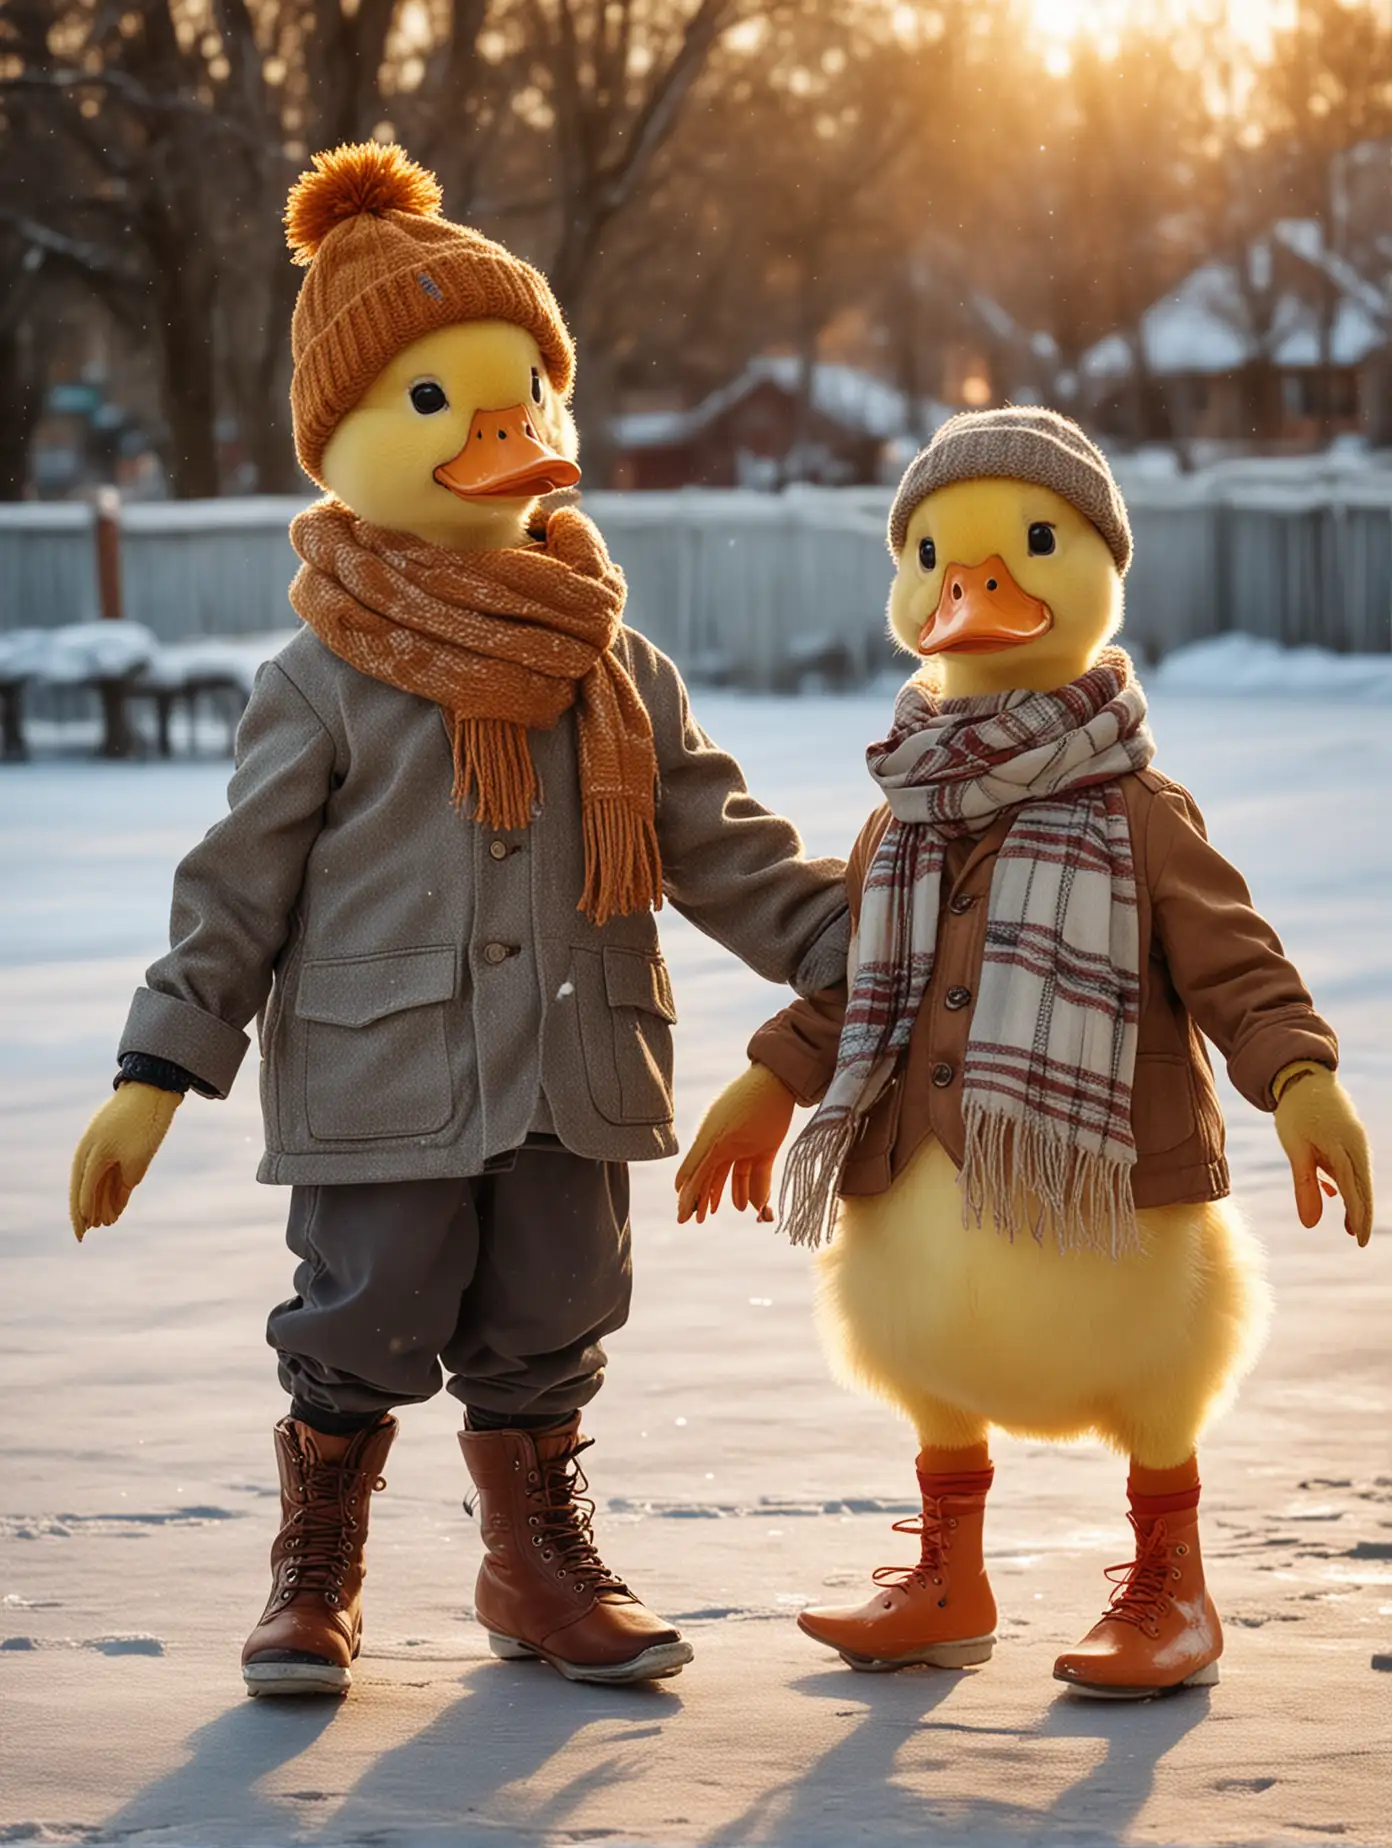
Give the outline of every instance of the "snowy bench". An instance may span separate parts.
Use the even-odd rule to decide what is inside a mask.
[[[161,757],[172,756],[171,718],[180,702],[187,708],[190,737],[199,700],[209,698],[222,704],[227,721],[229,753],[236,724],[247,702],[257,668],[289,638],[283,633],[227,639],[196,638],[164,645],[144,626],[125,620],[88,622],[56,628],[0,632],[0,758],[13,762],[29,755],[24,726],[24,697],[31,686],[91,688],[100,699],[102,720],[101,756],[119,758],[137,754],[143,743],[132,722],[132,706],[144,700],[154,704],[156,750]]]

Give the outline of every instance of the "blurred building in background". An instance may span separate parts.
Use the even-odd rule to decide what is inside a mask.
[[[860,485],[885,480],[903,446],[925,438],[946,412],[931,402],[911,405],[905,395],[883,379],[848,365],[816,360],[806,370],[795,354],[756,357],[736,377],[690,408],[634,410],[611,420],[612,487],[631,490],[662,489],[691,485],[774,490],[794,480],[829,486]]]

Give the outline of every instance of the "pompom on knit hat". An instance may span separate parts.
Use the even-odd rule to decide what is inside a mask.
[[[1120,574],[1126,574],[1134,545],[1124,499],[1104,455],[1075,422],[1059,413],[1036,407],[1006,407],[986,411],[958,413],[947,420],[905,471],[893,504],[888,525],[888,544],[896,560],[903,549],[913,511],[933,492],[950,484],[973,479],[1008,478],[1051,489],[1093,523],[1107,544]]]
[[[564,397],[573,383],[575,349],[546,277],[493,240],[442,218],[439,181],[394,143],[364,142],[318,154],[290,191],[285,216],[287,239],[295,261],[308,268],[292,318],[292,407],[297,454],[304,471],[318,482],[325,448],[337,426],[401,349],[429,332],[460,322],[495,318],[525,328],[537,340],[552,386]]]

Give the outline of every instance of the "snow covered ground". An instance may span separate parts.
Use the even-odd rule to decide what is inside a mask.
[[[348,1702],[274,1706],[244,1699],[236,1651],[261,1602],[274,1505],[269,1427],[283,1409],[260,1327],[290,1278],[280,1233],[286,1196],[253,1183],[259,1128],[252,1072],[222,1107],[190,1099],[122,1225],[73,1244],[64,1213],[69,1146],[106,1089],[127,996],[162,940],[171,865],[220,808],[226,766],[206,761],[97,767],[73,758],[0,768],[0,1843],[208,1845],[626,1842],[842,1848],[854,1843],[1392,1843],[1392,1244],[1385,1219],[1363,1253],[1333,1224],[1301,1230],[1270,1122],[1231,1102],[1233,1156],[1241,1198],[1269,1246],[1278,1310],[1266,1358],[1203,1455],[1211,1575],[1229,1630],[1222,1685],[1137,1709],[1077,1702],[1055,1688],[1050,1664],[1102,1607],[1102,1566],[1125,1555],[1121,1465],[1100,1452],[1000,1443],[988,1540],[1004,1621],[996,1659],[979,1673],[858,1677],[798,1635],[790,1618],[802,1602],[852,1594],[909,1544],[887,1530],[911,1506],[913,1441],[891,1414],[831,1384],[811,1333],[809,1264],[768,1229],[726,1216],[703,1228],[674,1225],[671,1163],[636,1171],[637,1304],[590,1422],[607,1554],[696,1643],[697,1661],[678,1681],[637,1691],[587,1689],[489,1658],[469,1611],[478,1536],[463,1512],[453,1404],[441,1399],[407,1417],[373,1516],[366,1652]],[[1154,704],[1163,765],[1192,787],[1344,1037],[1347,1075],[1392,1174],[1392,707],[1312,692],[1299,705],[1257,689],[1222,702],[1159,686]],[[860,753],[888,716],[884,697],[779,702],[697,695],[707,728],[742,754],[755,790],[796,818],[816,850],[844,851],[870,804]],[[741,1064],[744,1037],[778,997],[674,917],[664,928],[678,996],[679,1114],[688,1133],[710,1093]]]

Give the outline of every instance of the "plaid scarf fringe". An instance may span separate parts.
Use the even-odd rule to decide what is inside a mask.
[[[982,1226],[988,1210],[998,1231],[1012,1241],[1026,1233],[1041,1245],[1051,1241],[1060,1252],[1090,1252],[1114,1258],[1137,1253],[1141,1247],[1131,1194],[1131,1163],[1126,1158],[1095,1155],[1053,1139],[1040,1125],[1020,1123],[973,1100],[964,1109],[964,1161],[959,1177],[965,1217]]]

